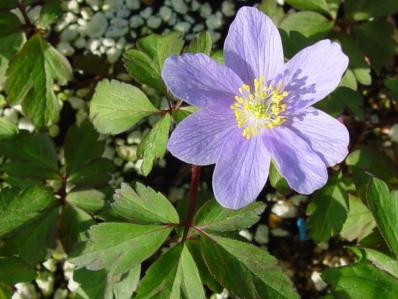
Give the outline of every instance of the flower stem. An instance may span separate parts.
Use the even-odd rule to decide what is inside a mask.
[[[200,166],[194,165],[192,165],[192,166],[191,189],[189,195],[189,201],[186,220],[185,219],[184,226],[184,230],[182,240],[183,243],[187,238],[189,230],[192,225],[195,209],[197,192],[200,179]]]

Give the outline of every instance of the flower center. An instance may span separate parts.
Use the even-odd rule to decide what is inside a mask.
[[[258,134],[261,129],[266,128],[271,128],[280,125],[287,120],[286,118],[280,115],[286,108],[286,104],[282,103],[283,100],[289,93],[281,90],[283,85],[281,83],[276,87],[272,85],[266,85],[264,77],[262,75],[258,80],[254,79],[254,90],[252,91],[250,85],[243,84],[241,88],[239,88],[240,95],[236,96],[235,97],[236,102],[229,107],[234,111],[238,127],[243,128],[242,133],[243,136],[248,139]]]

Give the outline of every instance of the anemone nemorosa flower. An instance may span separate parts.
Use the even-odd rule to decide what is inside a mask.
[[[240,208],[255,200],[266,183],[271,159],[291,188],[300,193],[309,194],[323,186],[328,181],[327,167],[332,166],[342,161],[348,153],[349,134],[345,126],[335,119],[311,106],[322,99],[337,87],[348,64],[348,59],[343,53],[339,45],[329,40],[323,40],[300,51],[289,61],[285,63],[280,35],[277,29],[269,18],[255,8],[243,7],[239,11],[229,30],[224,46],[225,65],[220,64],[203,54],[186,54],[168,58],[161,74],[171,94],[200,109],[182,121],[173,132],[168,144],[169,151],[179,159],[191,164],[202,165],[216,164],[213,176],[213,188],[216,199],[224,207],[235,209]]]

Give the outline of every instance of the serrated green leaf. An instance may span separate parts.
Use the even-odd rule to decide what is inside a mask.
[[[172,119],[169,113],[166,113],[154,126],[149,133],[145,135],[138,147],[137,152],[139,158],[143,159],[141,168],[141,172],[145,177],[151,172],[155,159],[161,159],[164,155],[166,151],[167,144],[169,137],[169,133],[172,121]]]
[[[327,185],[314,194],[312,204],[316,207],[309,218],[307,223],[310,233],[311,238],[317,242],[323,242],[328,240],[331,236],[340,232],[346,219],[348,211],[348,194],[345,188],[344,182],[341,179],[341,175],[336,175],[330,179]]]
[[[398,210],[398,193],[390,192],[386,183],[381,180],[373,177],[368,184],[367,193],[367,202],[372,212],[381,233],[392,253],[398,258],[398,232],[397,228]]]
[[[356,41],[362,49],[362,50],[369,58],[372,67],[378,71],[393,58],[395,51],[395,43],[393,39],[394,27],[390,23],[385,20],[381,19],[376,19],[376,20],[363,23],[353,28],[353,35]]]
[[[35,267],[38,263],[43,261],[48,255],[50,249],[54,249],[56,244],[56,238],[57,222],[59,214],[58,209],[52,209],[41,217],[12,235],[12,238],[6,239],[3,245],[0,249],[0,253],[4,255],[11,256],[17,254],[27,263]]]
[[[33,186],[23,190],[16,188],[11,188],[3,189],[0,193],[0,237],[3,237],[25,226],[34,220],[42,216],[44,212],[55,204],[55,198],[47,189],[41,186]]]
[[[0,85],[3,85],[6,80],[6,73],[9,63],[10,59],[16,54],[21,47],[25,40],[24,33],[15,33],[6,36],[0,37]]]
[[[168,199],[164,197],[161,193],[156,192],[151,188],[138,183],[136,185],[136,192],[128,185],[123,183],[120,189],[117,190],[114,196],[114,202],[112,205],[112,209],[118,214],[131,222],[142,223],[179,223],[179,217],[175,209]]]
[[[385,86],[388,88],[389,95],[391,96],[393,100],[398,101],[398,79],[390,78],[386,78],[384,81]]]
[[[67,83],[72,77],[72,69],[67,59],[54,48],[37,33],[30,38],[24,45],[22,49],[11,61],[7,73],[6,88],[9,102],[14,105],[21,102],[24,113],[31,118],[34,124],[39,127],[47,126],[58,119],[60,107],[59,101],[54,93],[53,88],[54,80],[62,85]]]
[[[348,108],[359,120],[363,121],[364,119],[364,109],[363,105],[364,103],[364,99],[361,94],[357,92],[350,88],[344,87],[338,87],[331,95],[331,101],[342,104]]]
[[[353,241],[357,239],[359,241],[369,235],[373,230],[377,226],[371,212],[362,202],[359,198],[349,195],[349,211],[345,222],[340,233],[341,237],[349,241]]]
[[[398,168],[393,164],[395,163],[380,153],[372,150],[364,146],[349,154],[345,161],[347,165],[353,167],[358,168],[365,171],[370,174],[382,179],[388,183],[393,184],[398,184]],[[378,163],[374,163],[375,160]]]
[[[313,10],[317,11],[326,12],[328,11],[328,5],[326,1],[327,0],[286,0],[287,3],[293,7],[297,9],[304,10]]]
[[[65,162],[66,166],[67,174],[71,174],[89,163],[94,160],[101,157],[104,151],[105,147],[105,141],[98,141],[99,135],[89,121],[86,121],[79,126],[73,126],[68,130],[67,135],[65,139],[64,146]]]
[[[41,134],[30,134],[23,132],[10,139],[0,141],[0,153],[11,159],[11,161],[1,166],[1,169],[11,175],[22,178],[42,178],[55,179],[59,177],[58,172],[58,162],[56,154],[56,150],[53,142],[47,135]]]
[[[98,131],[104,133],[118,134],[126,130],[134,125],[143,118],[159,111],[151,104],[151,103],[145,94],[137,88],[131,85],[114,80],[110,81],[104,80],[97,85],[95,93],[90,104],[90,117]]]
[[[100,186],[106,184],[111,178],[111,174],[114,170],[115,166],[111,160],[104,158],[99,158],[92,161],[86,165],[81,168],[77,170],[68,177],[68,183],[79,186]]]
[[[395,0],[345,0],[344,6],[347,15],[351,18],[358,21],[385,16],[392,15],[396,12],[398,12],[398,2]]]
[[[95,213],[104,208],[106,204],[105,201],[106,195],[100,191],[93,189],[86,190],[74,191],[66,195],[66,201],[72,205],[77,207],[87,212],[91,213]]]
[[[210,56],[212,47],[212,42],[211,35],[207,31],[199,34],[196,38],[191,41],[187,47],[184,52],[189,53],[203,53],[209,56]]]
[[[72,252],[70,262],[80,267],[85,267],[89,270],[95,270],[107,269],[110,275],[115,275],[122,274],[137,266],[146,259],[156,252],[166,239],[173,228],[157,225],[143,225],[124,223],[101,223],[90,228],[88,241],[80,244],[74,252]]]
[[[147,299],[151,298],[168,299],[177,299],[181,298],[194,299],[202,299],[206,298],[202,285],[198,270],[192,257],[188,249],[184,245],[179,244],[160,257],[147,271],[140,285],[136,299]]]
[[[307,11],[299,12],[288,15],[283,20],[280,25],[280,28],[287,32],[288,34],[293,31],[298,32],[305,37],[311,37],[315,36],[319,38],[326,36],[330,30],[333,26],[333,22],[329,20],[321,14],[315,12]]]
[[[364,263],[360,263],[351,266],[331,268],[322,274],[322,278],[327,282],[332,285],[333,293],[335,295],[339,298],[346,299],[361,299],[398,298],[398,280],[386,273],[369,264]]]
[[[162,71],[165,60],[172,55],[177,55],[181,52],[184,42],[182,34],[173,32],[162,35],[152,34],[146,37],[142,38],[137,41],[137,48],[143,52],[150,57],[152,61],[156,64],[160,71],[161,69]]]
[[[83,268],[74,271],[73,276],[74,281],[78,282],[80,286],[76,293],[78,299],[130,299],[138,284],[140,276],[140,266],[137,266],[125,274],[114,276],[108,275],[105,270],[95,271],[89,271]]]
[[[388,273],[396,278],[398,278],[398,261],[378,251],[372,249],[366,248],[352,247],[351,250],[353,252],[360,258],[365,259],[372,264],[372,265],[381,270]]]
[[[197,213],[194,220],[195,225],[207,231],[235,231],[240,229],[247,228],[258,222],[261,214],[264,211],[265,207],[264,203],[260,202],[256,202],[238,210],[233,210],[221,207],[215,200],[209,200],[203,205]]]
[[[19,19],[14,13],[8,12],[0,12],[0,37],[8,35],[16,32],[22,28],[22,25]]]
[[[20,259],[16,257],[12,257],[6,258],[0,257],[0,282],[12,285],[21,282],[27,282],[31,281],[35,279],[37,275],[35,270],[30,266]]]
[[[275,258],[270,255],[264,250],[247,243],[235,240],[209,235],[209,237],[201,236],[201,241],[202,253],[207,266],[214,277],[235,296],[242,298],[252,299],[263,298],[299,298],[299,297],[288,277],[278,266]]]
[[[14,136],[18,133],[18,130],[16,126],[10,121],[5,118],[0,118],[0,140],[7,139],[8,139]]]
[[[39,25],[39,27],[44,28],[46,28],[53,24],[62,16],[63,12],[60,2],[51,0],[45,2],[40,12]]]

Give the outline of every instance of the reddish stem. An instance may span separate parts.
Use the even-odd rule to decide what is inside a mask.
[[[182,241],[183,242],[187,239],[189,230],[192,225],[195,209],[197,192],[200,179],[200,166],[192,165],[192,166],[191,189],[189,195],[189,203],[187,213],[187,217],[184,223],[184,230],[183,234]]]

